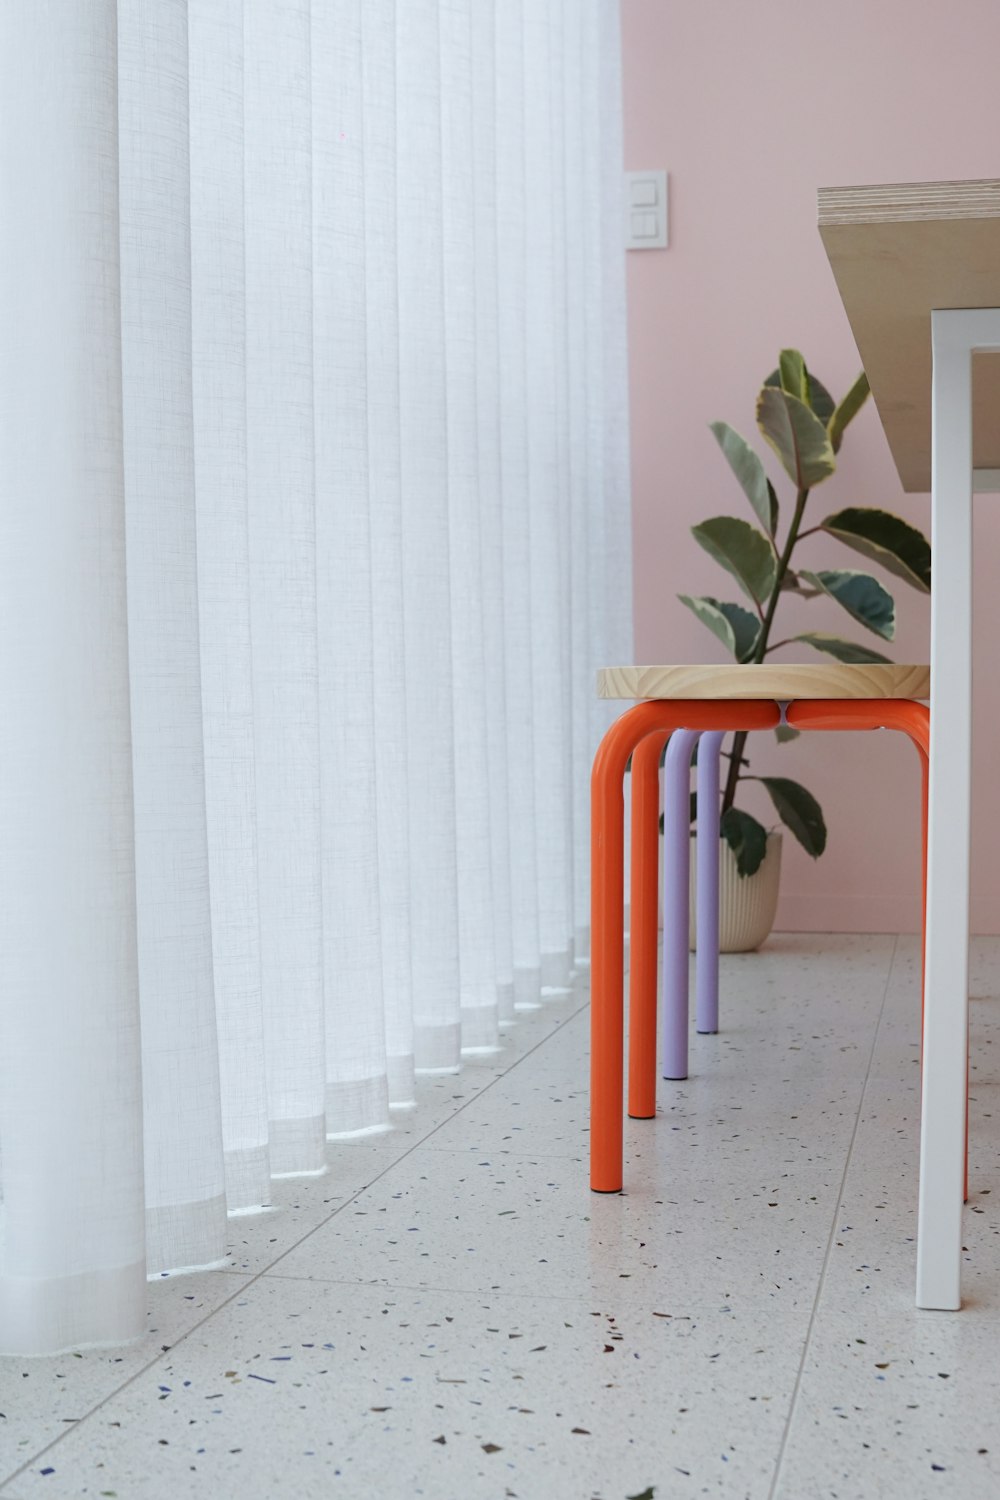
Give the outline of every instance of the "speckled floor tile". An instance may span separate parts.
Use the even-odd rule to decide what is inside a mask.
[[[228,1222],[227,1269],[252,1273],[263,1270],[279,1256],[329,1218],[409,1151],[413,1144],[386,1134],[375,1138],[382,1143],[359,1153],[335,1141],[327,1144],[328,1172],[320,1176],[281,1178],[272,1181],[270,1205],[265,1212],[229,1216]]]
[[[703,1316],[668,1317],[656,1306],[640,1310],[616,1300],[589,1302],[318,1286],[261,1278],[203,1332],[197,1333],[19,1477],[18,1486],[28,1496],[183,1496],[298,1497],[361,1496],[545,1500],[623,1500],[649,1489],[677,1500],[704,1494],[765,1496],[806,1323],[791,1326],[769,1315],[742,1320],[724,1305]]]
[[[974,944],[971,1068],[972,1166],[965,1229],[962,1313],[933,1313],[914,1308],[915,1214],[919,1140],[919,1057],[913,1058],[919,1035],[919,991],[914,1005],[913,980],[919,972],[919,950],[913,939],[900,944],[847,1171],[776,1489],[776,1500],[869,1500],[873,1496],[960,1496],[964,1500],[994,1500],[1000,1492],[1000,1420],[993,1372],[1000,1335],[1000,1178],[993,1114],[1000,1120],[1000,1084],[992,1064],[991,1034],[1000,1036],[1000,1003],[986,983],[998,945]]]
[[[417,1152],[274,1265],[272,1273],[283,1277],[524,1294],[608,1296],[633,1279],[645,1289],[653,1280],[673,1305],[762,1296],[773,1302],[812,1302],[840,1175],[820,1174],[814,1165],[793,1174],[779,1167],[766,1143],[762,1159],[697,1183],[678,1173],[671,1184],[634,1174],[634,1189],[624,1196],[590,1196],[583,1164],[556,1157],[476,1157],[469,1152]]]
[[[628,1124],[626,1194],[608,1199],[586,1191],[586,1015],[568,1021],[555,1044],[537,1049],[274,1266],[280,1276],[546,1295],[606,1294],[624,1281],[656,1275],[676,1303],[761,1295],[794,1303],[813,1296],[863,1084],[864,1066],[870,1053],[894,945],[891,939],[839,939],[820,957],[803,939],[785,940],[778,955],[760,954],[760,970],[750,970],[741,957],[734,968],[762,980],[758,987],[733,982],[726,1035],[694,1039],[691,1080],[661,1087],[661,1117]],[[780,1027],[771,985],[784,969],[797,1004],[783,1003]]]
[[[784,934],[757,955],[724,955],[721,968],[723,1029],[718,1036],[691,1036],[691,1076],[685,1084],[658,1081],[658,1108],[665,1113],[690,1111],[697,1125],[715,1113],[764,1112],[772,1119],[776,1104],[791,1120],[807,1101],[813,1108],[819,1089],[826,1114],[839,1114],[853,1125],[860,1095],[859,1055],[868,1056],[892,958],[894,938],[825,936],[819,951],[816,939]],[[478,1149],[483,1145],[526,1154],[578,1156],[586,1143],[589,1103],[589,1012],[583,1012],[562,1027],[558,1049],[547,1045],[525,1059],[497,1086],[491,1087],[440,1126],[426,1144],[432,1149]],[[647,1123],[626,1122],[626,1163],[635,1151],[655,1150]]]
[[[230,1222],[233,1270],[154,1284],[159,1334],[134,1350],[30,1364],[28,1400],[0,1361],[0,1410],[18,1413],[0,1441],[16,1441],[2,1500],[45,1494],[167,1500],[428,1496],[432,1500],[686,1500],[711,1494],[734,1500],[990,1500],[1000,1494],[1000,1419],[994,1413],[995,1351],[1000,1340],[1000,939],[973,943],[972,1168],[962,1315],[917,1313],[912,1304],[919,1092],[919,946],[913,938],[774,936],[762,952],[723,960],[723,1033],[693,1040],[691,1079],[660,1086],[656,1121],[626,1123],[626,1194],[594,1197],[586,1190],[588,1021],[584,985],[521,1017],[499,1053],[469,1058],[462,1074],[418,1079],[419,1110],[397,1113],[393,1131],[332,1145],[330,1175],[275,1184],[276,1214]],[[176,1299],[205,1302],[196,1315],[165,1316]]]
[[[340,1139],[336,1144],[352,1151],[423,1140],[460,1115],[497,1080],[547,1045],[557,1034],[561,1037],[575,1017],[582,1019],[586,1036],[588,976],[584,970],[577,978],[573,992],[567,996],[551,999],[536,1011],[518,1012],[517,1022],[502,1031],[500,1047],[496,1052],[464,1054],[460,1073],[417,1076],[415,1089],[416,1107],[392,1109],[391,1129]]]
[[[148,1284],[148,1331],[143,1338],[130,1345],[40,1359],[0,1358],[0,1482],[13,1473],[33,1454],[77,1424],[129,1380],[142,1371],[229,1298],[239,1294],[247,1279],[211,1272],[157,1279]],[[4,1500],[9,1500],[9,1490],[3,1489]]]

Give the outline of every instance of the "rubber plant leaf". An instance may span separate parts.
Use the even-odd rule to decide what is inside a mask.
[[[769,598],[775,583],[777,563],[773,547],[768,538],[747,522],[733,517],[719,516],[692,527],[692,533],[701,546],[734,577],[750,598],[760,604]]]
[[[738,662],[745,662],[753,652],[759,629],[759,619],[740,605],[721,602],[708,596],[697,597],[678,595],[679,599],[722,642]]]
[[[807,403],[822,423],[827,427],[837,405],[826,388],[807,368],[806,374],[807,382]],[[780,369],[775,369],[765,381],[763,385],[781,388],[782,384]]]
[[[742,489],[762,525],[773,536],[777,525],[778,511],[777,497],[765,474],[760,458],[741,435],[724,421],[710,423],[710,428]]]
[[[734,852],[739,876],[744,877],[754,874],[760,867],[766,855],[767,833],[764,827],[754,818],[740,809],[730,806],[722,816],[720,823],[720,833]]]
[[[786,743],[798,738],[801,732],[793,726],[786,724],[779,724],[774,731],[776,739],[779,744]]]
[[[759,631],[759,622],[756,616],[738,604],[723,601],[719,603],[719,608],[731,626],[735,638],[737,659],[741,664],[750,661],[756,648]]]
[[[928,542],[921,532],[893,514],[876,508],[850,507],[828,516],[821,524],[822,529],[920,591],[929,593],[931,585],[931,550]]]
[[[862,408],[870,393],[870,387],[867,375],[862,371],[844,398],[836,407],[828,421],[828,430],[834,454],[839,452],[845,428]]]
[[[826,847],[827,831],[821,807],[809,791],[800,784],[787,778],[761,777],[760,780],[767,790],[779,816],[808,854],[815,858],[819,857]]]
[[[808,384],[806,366],[802,355],[798,350],[787,349],[781,351],[779,358],[780,387],[787,393],[808,404]]]
[[[758,397],[757,418],[760,430],[779,458],[786,472],[800,491],[810,489],[827,478],[835,471],[836,463],[826,427],[803,401],[783,390],[765,386]]]
[[[681,594],[678,598],[723,644],[735,659],[737,655],[735,635],[729,622],[719,608],[716,600],[709,597],[694,597]]]
[[[843,663],[852,664],[890,664],[891,659],[861,644],[848,641],[832,635],[818,632],[808,632],[796,636],[792,639],[809,645],[819,652],[832,656]]]
[[[830,419],[836,408],[836,403],[826,387],[807,369],[808,397],[808,404],[821,422],[828,427]]]
[[[893,640],[895,632],[894,601],[892,595],[871,575],[855,570],[824,570],[813,573],[802,569],[800,576],[834,599],[857,621],[886,640]]]

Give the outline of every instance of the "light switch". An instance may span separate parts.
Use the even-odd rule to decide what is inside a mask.
[[[633,211],[631,217],[631,233],[633,240],[649,241],[656,238],[658,231],[658,224],[657,215],[651,212]]]
[[[665,170],[628,171],[625,175],[625,241],[627,249],[644,249],[665,248],[668,243],[668,217],[667,174]]]
[[[658,185],[655,179],[647,176],[633,177],[631,181],[631,203],[633,207],[654,206],[658,200]]]

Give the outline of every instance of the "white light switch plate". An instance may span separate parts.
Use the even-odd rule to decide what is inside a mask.
[[[668,244],[668,218],[667,171],[658,169],[626,172],[624,187],[625,241],[626,249],[647,249],[666,248]]]

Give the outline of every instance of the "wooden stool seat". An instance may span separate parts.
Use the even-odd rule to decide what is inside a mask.
[[[930,670],[926,665],[882,664],[847,664],[835,662],[810,664],[684,665],[617,666],[598,671],[598,696],[604,699],[655,700],[703,700],[732,701],[769,700],[775,702],[810,699],[833,700],[928,699],[930,691]]]

